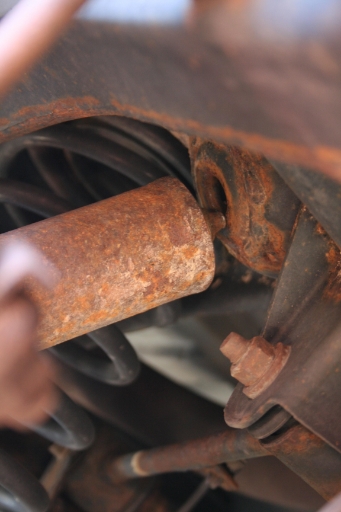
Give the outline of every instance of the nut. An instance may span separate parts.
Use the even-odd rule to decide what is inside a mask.
[[[258,336],[248,340],[236,333],[230,333],[230,335],[225,339],[220,348],[221,352],[232,362],[231,375],[245,386],[243,392],[250,398],[254,398],[267,389],[279,374],[285,365],[290,355],[291,347],[279,343],[272,345],[262,337]]]

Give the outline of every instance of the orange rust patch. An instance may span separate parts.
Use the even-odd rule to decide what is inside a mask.
[[[24,107],[19,110],[9,119],[4,118],[0,119],[0,143],[12,138],[26,134],[57,123],[80,118],[108,113],[108,109],[101,109],[99,100],[91,96],[77,98],[67,97],[49,103]]]
[[[256,152],[262,153],[268,157],[281,161],[295,163],[299,165],[304,165],[322,171],[341,182],[341,150],[336,148],[325,146],[308,147],[279,139],[273,139],[254,133],[250,133],[235,129],[230,126],[224,126],[220,127],[209,125],[204,125],[198,121],[171,116],[167,114],[158,112],[151,110],[146,110],[132,105],[119,103],[116,99],[112,99],[111,104],[122,114],[131,116],[141,120],[158,122],[167,128],[186,132],[193,135],[197,134],[201,136],[222,141],[231,144],[245,147]]]
[[[184,185],[175,178],[163,178],[148,185],[94,204],[0,235],[0,245],[23,238],[35,245],[60,273],[59,283],[51,293],[32,284],[32,295],[43,313],[38,330],[38,338],[41,349],[137,314],[178,298],[202,291],[208,287],[214,276],[214,251],[210,233],[198,204]]]
[[[325,173],[341,182],[341,149],[325,146],[306,147],[306,146],[279,139],[274,139],[254,133],[237,130],[230,126],[215,126],[203,124],[195,120],[177,117],[153,110],[148,110],[132,105],[120,103],[116,98],[111,100],[111,105],[103,105],[97,98],[90,96],[76,98],[66,97],[49,103],[25,107],[17,112],[9,119],[0,119],[0,126],[1,130],[0,137],[1,142],[57,123],[80,118],[101,115],[126,115],[142,121],[146,121],[161,125],[170,130],[179,131],[192,135],[198,135],[235,145],[245,147],[279,161],[289,162],[310,167]]]
[[[331,239],[330,241],[330,248],[326,254],[326,258],[328,262],[329,266],[329,275],[327,285],[324,291],[324,298],[338,304],[341,300],[341,253],[339,248],[335,244]]]

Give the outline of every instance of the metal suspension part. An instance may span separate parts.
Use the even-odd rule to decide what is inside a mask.
[[[69,125],[53,128],[26,138],[3,145],[0,149],[0,161],[2,176],[0,180],[0,202],[3,206],[4,229],[25,225],[41,218],[50,218],[56,215],[69,212],[74,208],[88,204],[107,196],[115,195],[144,184],[166,175],[181,177],[191,188],[186,159],[180,144],[174,146],[174,140],[167,138],[167,132],[157,131],[147,125],[144,132],[140,125],[125,119],[114,131],[115,120],[98,120],[91,123],[86,123],[78,130]],[[113,385],[125,385],[135,380],[139,372],[139,362],[134,350],[118,327],[112,325],[97,329],[72,341],[49,349],[52,354],[80,372],[102,382]],[[93,435],[87,417],[66,395],[62,395],[62,400],[58,409],[44,425],[32,429],[53,442],[73,450],[85,449],[91,442]],[[23,158],[22,147],[29,148],[26,153],[37,170],[30,183],[22,183],[22,176],[17,175],[18,161]],[[97,172],[95,180],[91,174],[93,170],[84,158],[90,156],[98,160],[91,163]],[[200,211],[200,228],[205,227],[210,247],[210,234]],[[194,202],[188,192],[186,206],[193,213]],[[113,173],[116,180],[108,179],[108,168],[103,165],[114,167]],[[107,356],[105,360],[95,352],[94,347],[100,348]],[[209,274],[203,274],[200,281],[210,282]],[[170,180],[164,190],[173,188]],[[132,131],[134,135],[127,137],[127,130]],[[25,511],[30,512],[34,511],[26,506]],[[9,233],[9,238],[13,237],[14,233]]]
[[[76,121],[33,133],[0,146],[0,172],[3,176],[20,178],[20,182],[4,179],[0,180],[0,202],[4,203],[5,214],[14,227],[22,226],[40,218],[48,218],[107,197],[121,193],[167,175],[180,177],[191,189],[188,154],[182,145],[165,130],[126,118],[104,117],[95,119]],[[122,333],[115,326],[103,328],[92,335],[92,339],[76,339],[63,346],[52,348],[53,355],[82,372],[106,383],[124,385],[134,380],[139,373],[139,363],[134,351]],[[25,183],[28,177],[23,174],[19,164],[31,167],[31,183]],[[105,360],[94,356],[92,348],[97,346],[101,348],[106,356]],[[168,306],[168,317],[172,318],[172,307]],[[33,213],[40,216],[31,218]],[[118,375],[116,364],[120,367]]]
[[[188,190],[176,178],[164,178],[144,187],[44,221],[1,235],[0,247],[26,239],[41,252],[45,260],[53,265],[53,273],[59,281],[51,292],[42,289],[32,283],[27,282],[27,293],[39,306],[44,313],[38,327],[37,340],[41,349],[46,348],[99,328],[191,294],[198,293],[208,288],[214,278],[215,262],[211,231],[200,208]]]

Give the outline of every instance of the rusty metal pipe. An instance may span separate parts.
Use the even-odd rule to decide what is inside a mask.
[[[228,429],[222,433],[204,438],[138,452],[128,454],[110,461],[106,467],[106,473],[111,480],[118,481],[133,478],[145,477],[164,473],[182,471],[196,470],[227,462],[242,460],[269,455],[268,451],[254,438],[246,430]]]
[[[35,246],[42,254],[46,264],[53,263],[53,271],[60,280],[53,292],[43,289],[31,279],[26,282],[27,293],[39,306],[42,315],[37,337],[41,348],[46,348],[187,295],[200,292],[207,288],[213,279],[215,266],[214,253],[210,229],[196,201],[182,183],[174,178],[163,178],[146,186],[83,208],[24,227],[0,236],[0,249],[8,243],[25,240]]]

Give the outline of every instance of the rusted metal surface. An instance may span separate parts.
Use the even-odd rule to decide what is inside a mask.
[[[23,239],[28,240],[41,251],[45,259],[54,265],[54,272],[61,278],[53,292],[48,293],[29,282],[27,291],[39,305],[43,313],[38,331],[39,348],[45,348],[131,316],[192,293],[197,293],[208,287],[213,278],[215,265],[213,247],[208,226],[195,200],[183,185],[175,178],[164,178],[147,186],[71,212],[1,235],[0,247],[10,242]]]
[[[279,405],[307,428],[339,451],[341,451],[341,433],[340,426],[341,404],[339,395],[341,348],[339,340],[341,331],[340,320],[341,308],[338,283],[335,279],[340,267],[339,251],[327,234],[304,207],[299,218],[282,272],[279,278],[262,336],[274,345],[280,342],[291,347],[291,353],[287,363],[272,384],[252,401],[244,395],[242,384],[237,386],[225,409],[225,421],[234,428],[248,428],[262,418],[266,419],[275,406]],[[282,417],[278,417],[279,425],[271,415],[273,433],[281,426]]]
[[[142,370],[138,381],[127,387],[111,387],[95,381],[63,366],[59,383],[73,399],[95,414],[120,430],[126,432],[139,442],[139,446],[130,448],[127,450],[138,449],[142,446],[157,446],[186,441],[190,439],[209,436],[224,431],[224,422],[221,407],[185,389],[142,364]],[[273,456],[247,460],[235,477],[239,486],[238,492],[247,496],[251,496],[289,508],[313,510],[320,501],[315,501],[319,495]],[[276,477],[276,482],[271,481]]]
[[[245,386],[243,390],[244,394],[250,398],[254,398],[263,392],[277,377],[287,362],[291,351],[291,347],[283,345],[281,342],[273,345],[260,336],[247,340],[241,336],[235,333],[231,333],[221,345],[220,349],[224,356],[228,358],[232,363],[231,370],[231,375]]]
[[[341,225],[339,221],[341,214],[341,204],[340,200],[341,194],[341,187],[340,183],[336,183],[335,180],[314,171],[294,165],[284,164],[277,162],[273,162],[274,167],[286,183],[308,208],[312,215],[316,218],[339,248],[341,247]]]
[[[43,53],[47,51],[49,47],[60,34],[78,8],[83,4],[86,0],[47,0],[43,2],[39,0],[23,0],[2,20],[0,30],[0,99],[16,81],[20,79]]]
[[[217,236],[232,255],[244,264],[259,272],[272,276],[278,274],[283,263],[290,239],[290,235],[299,206],[299,201],[281,179],[273,167],[263,156],[238,148],[193,138],[191,149],[193,175],[201,204],[205,209],[223,213],[226,218],[226,227],[219,231]]]
[[[196,470],[217,465],[224,462],[240,460],[268,455],[267,451],[263,448],[259,441],[255,439],[246,431],[229,429],[220,434],[182,443],[128,454],[107,463],[106,474],[114,481],[143,477],[170,472]]]
[[[151,510],[159,512],[168,512],[169,508],[166,502],[157,491],[152,491],[153,484],[151,480],[143,480],[128,481],[115,486],[108,480],[102,464],[109,454],[120,454],[124,450],[131,449],[133,445],[131,441],[117,432],[112,433],[111,429],[107,427],[100,427],[97,440],[93,447],[70,473],[67,478],[66,486],[67,492],[71,499],[86,512],[124,512],[128,510],[146,512]]]
[[[92,23],[76,22],[49,54],[10,95],[1,107],[2,140],[62,121],[99,114],[116,114],[129,116],[161,125],[169,129],[246,147],[279,161],[291,162],[327,172],[340,177],[341,149],[339,122],[341,113],[340,90],[340,33],[335,28],[341,17],[339,9],[328,23],[322,15],[310,31],[302,31],[293,37],[278,39],[279,30],[273,31],[274,16],[280,29],[286,19],[279,8],[269,14],[269,3],[252,1],[240,2],[237,9],[224,0],[213,2],[206,0],[204,18],[193,18],[193,30],[187,30],[185,26],[173,28],[113,26],[108,23]],[[178,84],[180,93],[174,95],[174,84]],[[312,12],[308,9],[303,19],[307,19]],[[239,22],[243,17],[247,20],[248,25]],[[302,13],[302,9],[295,9],[295,13]],[[156,73],[157,81],[151,79]]]
[[[291,428],[277,438],[274,436],[268,441],[263,443],[267,450],[273,454],[287,466],[297,474],[313,488],[324,498],[328,500],[337,495],[341,490],[341,455],[322,440],[301,425],[298,425]]]

